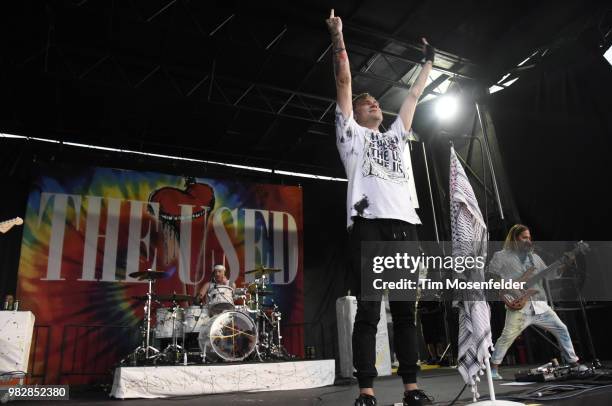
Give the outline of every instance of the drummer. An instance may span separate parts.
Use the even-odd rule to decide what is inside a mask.
[[[199,297],[203,304],[206,303],[208,292],[212,285],[213,287],[217,285],[224,286],[228,286],[233,289],[237,288],[236,287],[235,283],[230,281],[229,280],[226,275],[226,269],[224,265],[218,264],[214,266],[211,280],[205,283],[202,287],[199,292]]]

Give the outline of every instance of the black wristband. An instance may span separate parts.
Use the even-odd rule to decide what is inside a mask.
[[[423,53],[426,61],[431,61],[433,65],[433,63],[435,58],[435,50],[431,45],[427,44],[426,43]]]

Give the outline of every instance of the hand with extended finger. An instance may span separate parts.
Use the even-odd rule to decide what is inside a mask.
[[[422,51],[426,61],[431,61],[433,65],[433,63],[435,58],[435,49],[429,44],[425,37],[422,38],[423,46]]]
[[[341,17],[336,17],[334,14],[334,9],[331,9],[330,16],[326,21],[327,26],[329,31],[332,36],[336,36],[341,34],[342,32],[342,22],[340,18]]]

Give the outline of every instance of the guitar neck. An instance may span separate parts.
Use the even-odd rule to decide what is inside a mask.
[[[5,233],[9,230],[14,226],[23,224],[23,220],[19,217],[16,217],[16,218],[0,222],[0,233]]]
[[[528,280],[527,280],[525,284],[525,288],[529,288],[533,286],[550,274],[556,271],[563,266],[563,262],[561,260],[557,260],[550,265],[546,268],[539,272]]]

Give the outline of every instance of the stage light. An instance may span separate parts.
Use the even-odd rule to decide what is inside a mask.
[[[610,46],[606,51],[603,56],[611,66],[612,64],[612,46]]]
[[[489,93],[492,94],[499,91],[504,89],[505,88],[495,85],[494,85],[489,88]]]
[[[435,110],[436,114],[440,119],[445,120],[450,119],[455,116],[458,110],[458,101],[456,97],[452,96],[446,96],[446,95],[438,98],[436,102]]]

